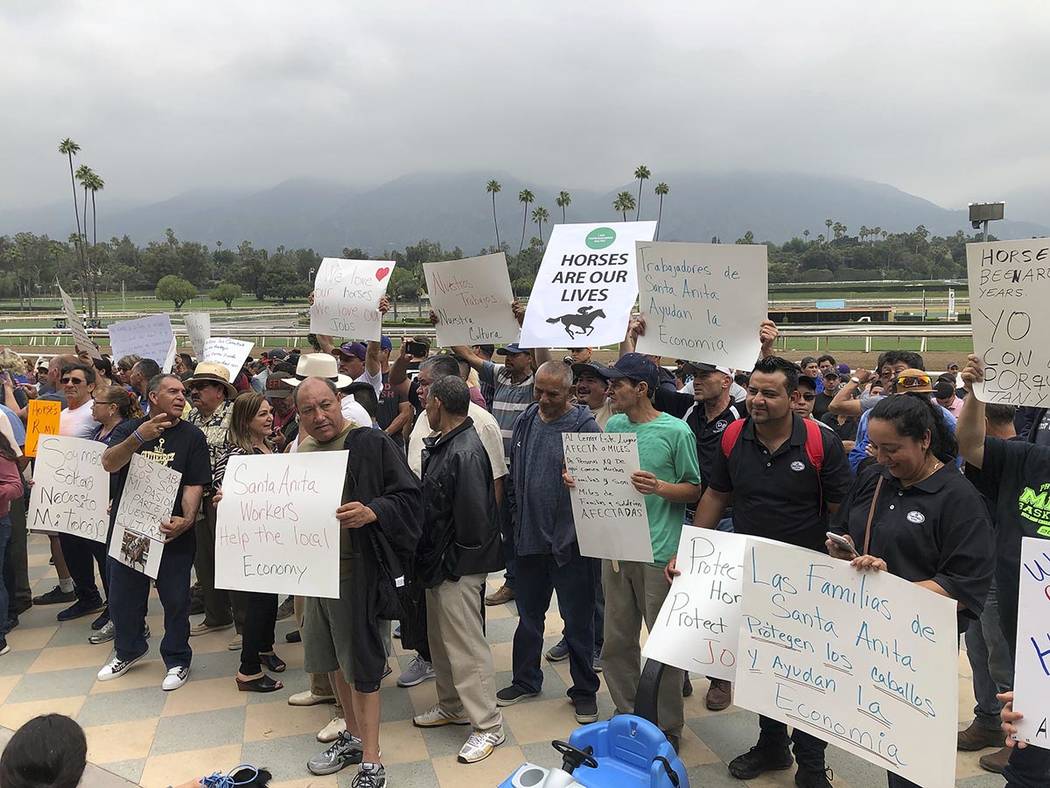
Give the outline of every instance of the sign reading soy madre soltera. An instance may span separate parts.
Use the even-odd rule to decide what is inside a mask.
[[[346,470],[348,451],[329,452],[231,456],[222,483],[223,497],[218,507],[215,544],[216,588],[330,598],[339,598],[339,570],[340,526],[335,514],[340,502]]]
[[[927,788],[952,788],[955,784],[958,707],[956,602],[885,572],[859,572],[846,561],[789,545],[749,540],[745,551],[742,607],[734,701],[737,705],[784,722]]]
[[[967,244],[967,259],[974,351],[985,363],[985,381],[973,387],[980,401],[1012,404],[1019,406],[1045,406],[1050,400],[1050,312],[1050,238]]]

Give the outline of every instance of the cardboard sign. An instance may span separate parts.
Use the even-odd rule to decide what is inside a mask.
[[[1045,407],[1050,400],[1050,344],[1045,340],[1050,334],[1050,311],[1045,307],[1050,293],[1050,238],[966,244],[974,351],[985,363],[985,381],[974,386],[974,391],[981,401]]]
[[[382,317],[378,309],[379,301],[385,293],[395,265],[393,261],[351,260],[336,258],[324,258],[317,272],[314,287],[314,301],[310,311],[310,332],[363,341],[379,341],[381,337]]]
[[[28,404],[26,439],[24,450],[26,456],[35,457],[37,452],[37,444],[41,435],[58,435],[62,405],[60,401],[33,399]]]
[[[432,309],[438,316],[440,322],[436,325],[438,345],[444,347],[481,344],[507,344],[518,340],[520,330],[512,309],[513,297],[505,255],[501,253],[446,262],[424,263],[423,268]]]
[[[223,496],[218,508],[215,543],[215,587],[224,589],[330,598],[339,598],[339,561],[340,527],[334,513],[339,506],[345,477],[348,451],[331,452],[230,456],[222,485]]]
[[[736,369],[752,369],[760,351],[759,325],[767,316],[767,249],[764,244],[637,243],[640,314],[646,322],[646,332],[638,338],[636,351],[645,354],[683,359]]]
[[[183,318],[186,331],[192,345],[194,353],[199,360],[204,350],[204,342],[211,337],[210,313],[186,313]]]
[[[254,345],[253,341],[246,341],[225,337],[211,337],[205,341],[199,360],[223,365],[229,370],[231,384],[235,381]]]
[[[80,438],[55,435],[42,435],[37,445],[37,459],[34,469],[34,483],[31,489],[27,526],[32,530],[66,533],[99,542],[106,542],[108,529],[109,475],[102,466],[101,457],[107,446],[102,443]]]
[[[617,343],[623,340],[638,293],[638,284],[635,258],[637,241],[652,241],[656,226],[654,221],[600,224],[562,224],[554,226],[529,299],[519,344],[523,347],[558,347],[599,346]]]
[[[958,709],[956,602],[885,572],[859,572],[845,562],[817,552],[778,543],[750,540],[745,550],[742,616],[737,653],[740,660],[734,692],[734,703],[802,730],[926,788],[954,788]]]
[[[86,351],[92,358],[101,359],[101,354],[94,342],[89,336],[72,300],[66,292],[59,285],[59,290],[67,323],[72,333],[76,349],[78,353]]]
[[[164,546],[164,536],[160,529],[161,522],[171,517],[182,474],[150,460],[139,454],[133,454],[116,517],[108,555],[123,564],[156,580]]]
[[[631,475],[640,470],[636,435],[623,433],[562,433],[565,464],[575,483],[570,495],[576,532],[581,555],[614,560],[652,562],[653,554],[644,495],[636,490],[631,482]]]
[[[166,373],[171,370],[175,352],[175,337],[168,314],[156,314],[132,320],[111,323],[108,327],[113,357],[116,362],[125,355],[134,355],[155,360]]]
[[[1013,739],[1050,750],[1050,539],[1024,537],[1022,541],[1014,681],[1014,708],[1025,716],[1017,724],[1018,732]]]

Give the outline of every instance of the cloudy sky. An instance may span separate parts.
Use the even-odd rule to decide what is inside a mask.
[[[0,107],[0,208],[64,200],[69,179],[56,143],[68,135],[84,148],[79,159],[103,175],[109,201],[160,199],[195,187],[265,187],[288,177],[313,176],[368,185],[422,170],[508,171],[529,181],[606,188],[628,181],[636,163],[654,170],[745,168],[851,175],[887,182],[950,207],[1044,184],[1050,171],[1050,106],[1045,79],[1050,72],[1050,7],[1042,0],[995,3],[984,0],[776,2],[618,2],[614,0],[393,2],[224,0],[166,2],[7,0],[0,5]]]

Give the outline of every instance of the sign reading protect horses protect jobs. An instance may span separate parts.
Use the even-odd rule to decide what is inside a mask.
[[[635,242],[653,240],[656,222],[636,222],[600,224],[560,224],[553,227],[528,303],[519,343],[521,347],[558,347],[599,346],[617,343],[623,340],[638,291],[635,261]]]

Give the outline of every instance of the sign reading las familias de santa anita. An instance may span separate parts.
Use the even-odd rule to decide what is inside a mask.
[[[624,339],[630,315],[638,295],[638,286],[635,259],[637,241],[652,241],[657,223],[640,221],[602,224],[562,224],[554,226],[530,295],[519,343],[522,347],[554,347],[599,346],[617,343]]]

